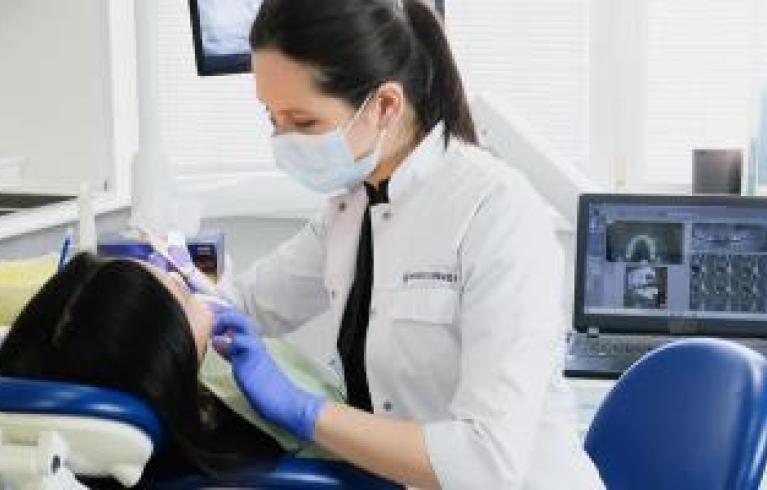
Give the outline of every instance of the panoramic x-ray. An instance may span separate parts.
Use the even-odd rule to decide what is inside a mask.
[[[761,225],[747,224],[713,223],[697,223],[692,226],[692,250],[700,252],[731,252],[748,253],[767,252],[767,227]]]
[[[661,223],[617,221],[607,225],[607,261],[614,262],[661,264],[681,264],[683,260],[683,225],[679,223]]]

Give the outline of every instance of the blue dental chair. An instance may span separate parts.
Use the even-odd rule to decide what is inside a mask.
[[[767,361],[762,355],[732,342],[710,339],[696,339],[675,342],[650,353],[625,372],[603,402],[596,414],[586,437],[586,449],[597,467],[607,488],[621,490],[647,489],[662,490],[743,490],[759,488],[767,455]]]
[[[4,483],[22,487],[34,481],[34,488],[56,489],[81,488],[72,476],[112,478],[125,486],[132,486],[141,481],[143,486],[165,490],[207,488],[308,489],[355,489],[388,490],[402,487],[340,462],[304,459],[286,456],[235,471],[215,479],[198,474],[175,476],[171,479],[153,480],[151,475],[142,475],[145,466],[163,438],[163,430],[155,414],[146,404],[134,397],[117,391],[64,383],[0,378],[0,488]]]

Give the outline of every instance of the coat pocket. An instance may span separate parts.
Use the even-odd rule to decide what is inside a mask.
[[[453,324],[456,319],[458,307],[458,295],[456,290],[452,288],[404,288],[394,292],[391,314],[392,320],[396,323],[439,324]]]

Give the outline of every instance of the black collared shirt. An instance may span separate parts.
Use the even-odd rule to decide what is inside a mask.
[[[373,281],[373,244],[370,207],[388,202],[388,180],[380,183],[378,188],[364,182],[368,197],[368,204],[363,217],[359,241],[354,280],[352,284],[342,320],[337,345],[338,351],[342,362],[347,391],[347,401],[349,405],[372,413],[373,410],[365,367],[365,359],[366,339],[369,321],[372,285]]]

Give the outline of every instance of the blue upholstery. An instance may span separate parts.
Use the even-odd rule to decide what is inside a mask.
[[[161,425],[153,410],[140,400],[130,395],[112,390],[64,383],[0,377],[0,412],[16,413],[82,416],[111,420],[128,424],[145,432],[157,447],[161,437]],[[152,481],[152,488],[169,490],[203,488],[279,488],[302,489],[356,489],[387,490],[401,487],[390,482],[373,476],[350,465],[339,462],[303,459],[286,456],[278,460],[264,460],[253,466],[212,479],[202,475],[190,475],[164,482]]]
[[[586,439],[586,449],[598,468],[607,487],[612,490],[652,489],[657,490],[704,490],[708,489],[731,490],[758,489],[764,468],[767,419],[767,360],[759,354],[734,343],[710,339],[696,339],[676,342],[650,353],[624,373],[595,415]]]
[[[95,417],[125,423],[141,430],[151,438],[155,447],[159,444],[161,436],[161,425],[153,410],[140,400],[123,392],[68,383],[9,378],[0,377],[0,412],[14,413],[41,414]]]
[[[150,486],[156,490],[184,490],[218,488],[248,489],[339,490],[345,489],[364,490],[391,490],[404,488],[396,484],[376,477],[352,466],[341,462],[298,458],[290,456],[286,456],[277,461],[265,461],[261,464],[212,478],[200,475],[190,475],[165,482],[152,481]]]

